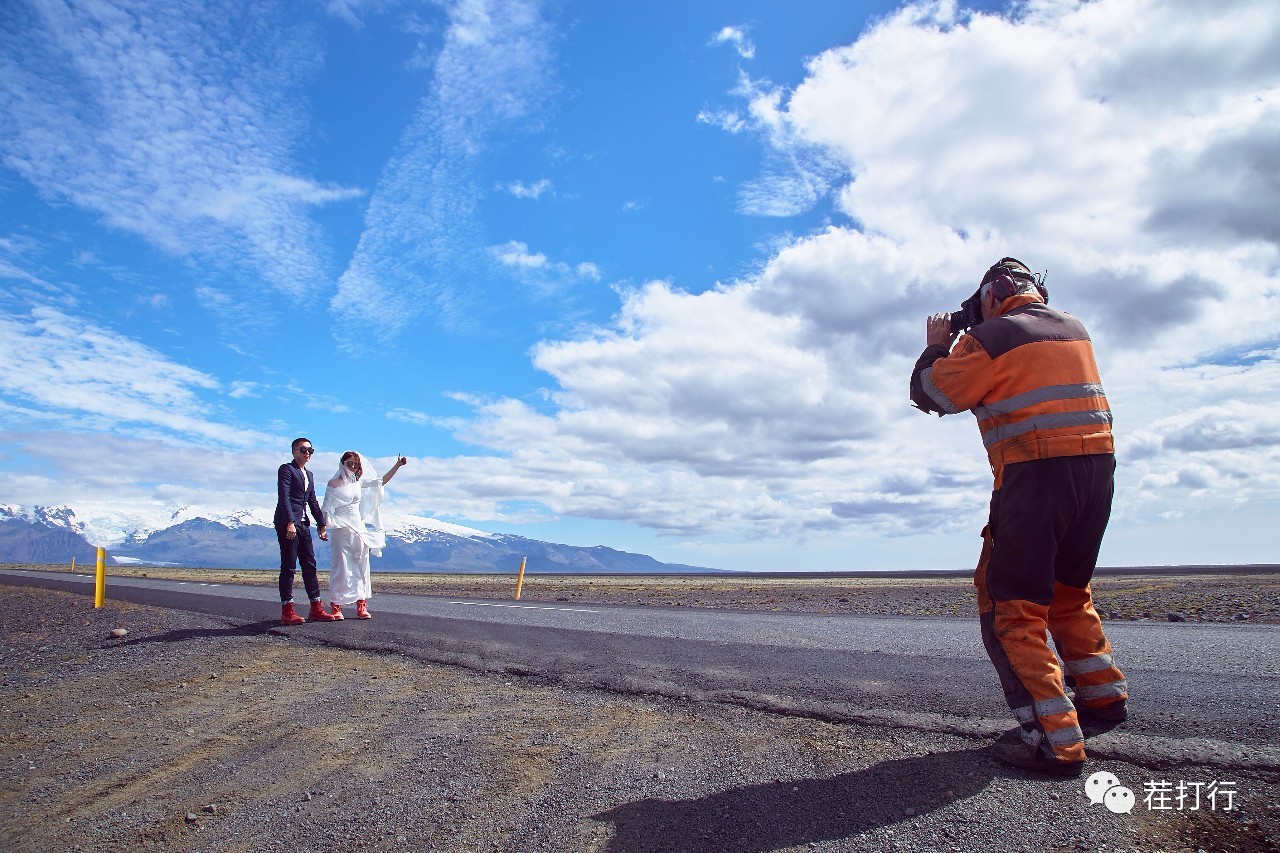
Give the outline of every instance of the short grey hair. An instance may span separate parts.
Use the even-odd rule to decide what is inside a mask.
[[[1034,277],[1030,270],[1026,270],[1026,275],[1033,276],[1030,280],[1025,280],[1019,277],[1011,277],[1018,288],[1008,298],[1029,293],[1039,293]],[[988,282],[981,285],[981,291],[980,298],[985,299],[991,290],[993,282]],[[1025,267],[1020,267],[1025,270]]]

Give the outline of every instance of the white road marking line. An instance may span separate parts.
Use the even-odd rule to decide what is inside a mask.
[[[494,603],[476,602],[452,601],[450,604],[471,606],[522,609],[545,610],[563,612],[573,612],[598,613],[598,611],[588,609],[570,608],[545,607],[525,605],[515,605]]]

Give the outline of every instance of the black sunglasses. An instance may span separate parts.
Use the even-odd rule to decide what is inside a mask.
[[[309,456],[314,453],[314,447],[300,447],[299,452]]]

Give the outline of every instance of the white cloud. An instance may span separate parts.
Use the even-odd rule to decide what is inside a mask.
[[[515,181],[502,187],[514,197],[537,200],[552,188],[551,180],[543,178],[531,184],[527,185],[520,181]]]
[[[214,516],[250,511],[258,523],[268,523],[275,504],[276,468],[289,459],[289,438],[274,438],[267,446],[275,449],[192,446],[161,438],[104,433],[92,434],[59,430],[57,426],[37,432],[0,432],[0,446],[34,463],[32,471],[15,476],[5,500],[21,505],[74,506],[79,520],[87,523],[92,542],[109,546],[117,543],[120,531],[128,532],[141,521],[142,532],[171,524],[176,512],[190,518],[201,513]],[[318,480],[336,468],[339,452],[322,450],[311,463]]]
[[[424,316],[447,327],[466,324],[472,304],[481,304],[483,297],[458,283],[475,278],[467,272],[483,261],[485,246],[476,217],[482,195],[476,163],[499,129],[536,123],[549,89],[552,33],[536,0],[456,0],[447,9],[448,23],[443,46],[434,60],[432,80],[417,115],[401,137],[397,153],[379,180],[365,213],[365,227],[331,304],[332,310],[354,318],[359,328],[388,340],[398,335],[409,323]]]
[[[195,214],[226,222],[234,222],[267,200],[274,198],[287,202],[315,205],[357,198],[365,194],[363,190],[351,188],[323,187],[310,181],[276,174],[262,174],[243,176],[237,185],[221,187],[191,202],[191,207]]]
[[[400,421],[420,426],[430,426],[434,424],[434,419],[429,415],[425,413],[407,409],[399,408],[387,410],[386,415],[387,419]]]
[[[510,241],[505,244],[489,247],[490,254],[502,265],[516,272],[523,282],[548,293],[557,292],[575,281],[598,281],[603,277],[600,268],[594,262],[582,262],[575,264],[551,260],[543,253],[530,251],[528,245],[519,241]]]
[[[1272,401],[1280,396],[1276,328],[1280,328],[1279,254],[1271,211],[1280,210],[1274,143],[1280,111],[1280,6],[1242,3],[1226,14],[1198,3],[1098,2],[1087,4],[1031,4],[1009,17],[963,12],[946,3],[914,5],[882,20],[855,43],[814,57],[805,80],[791,92],[744,78],[735,93],[749,104],[742,122],[768,146],[765,176],[744,190],[745,210],[794,214],[836,188],[839,208],[853,220],[789,242],[752,278],[693,295],[659,282],[626,293],[617,319],[576,339],[544,342],[534,349],[535,364],[555,380],[548,408],[511,400],[477,402],[477,419],[461,436],[507,457],[506,494],[542,502],[556,512],[627,520],[683,536],[735,535],[785,539],[826,530],[881,535],[978,528],[991,479],[971,420],[927,418],[907,407],[907,380],[930,312],[957,308],[990,262],[1009,253],[1049,271],[1053,303],[1082,317],[1091,329],[1116,419],[1121,463],[1116,518],[1158,520],[1231,509],[1245,526],[1280,495],[1280,459]],[[742,133],[742,126],[707,115],[702,119]]]
[[[252,398],[260,396],[265,387],[260,383],[249,381],[233,381],[227,395],[235,399]]]
[[[498,260],[504,265],[521,269],[542,269],[548,266],[548,258],[543,253],[529,253],[527,244],[516,241],[511,241],[504,245],[491,247],[491,251]]]
[[[786,94],[782,88],[740,72],[738,86],[730,93],[746,102],[746,110],[700,110],[697,121],[718,127],[732,134],[755,133],[768,143],[761,177],[745,185],[740,192],[739,212],[749,215],[784,217],[798,215],[809,210],[830,191],[833,184],[843,173],[838,164],[822,146],[804,140],[787,116],[784,105]]]
[[[359,29],[363,27],[363,18],[368,15],[375,14],[383,11],[395,4],[398,0],[325,0],[325,12]]]
[[[622,291],[618,315],[606,324],[536,346],[532,358],[551,386],[540,399],[471,399],[473,419],[437,419],[409,408],[385,411],[387,420],[453,429],[477,454],[446,459],[417,458],[397,479],[398,507],[479,520],[522,520],[541,512],[626,521],[687,540],[747,539],[760,544],[963,531],[971,546],[991,479],[971,420],[926,418],[907,406],[907,376],[921,347],[925,314],[957,307],[989,262],[1010,253],[1049,271],[1053,303],[1082,317],[1093,333],[1115,419],[1121,467],[1115,517],[1135,529],[1206,528],[1205,517],[1231,519],[1218,535],[1239,537],[1262,528],[1280,490],[1278,346],[1280,249],[1273,211],[1280,210],[1280,6],[1242,1],[1226,9],[1195,3],[1099,0],[1090,4],[1027,2],[1004,16],[965,11],[950,3],[917,3],[881,19],[855,42],[813,57],[799,86],[788,89],[743,73],[726,106],[707,106],[697,120],[761,142],[761,175],[739,190],[742,213],[785,217],[833,203],[827,227],[768,248],[758,273],[693,293],[660,281]],[[493,184],[475,164],[501,134],[539,122],[549,86],[552,34],[532,2],[454,2],[421,108],[370,198],[363,234],[332,306],[391,336],[426,314],[445,324],[465,322],[471,269],[497,263],[541,287],[601,279],[594,263],[557,260],[516,240],[495,247],[479,226],[478,206]],[[111,180],[90,184],[70,162],[87,150],[91,167],[123,151],[118,170],[146,178],[110,208],[113,221],[177,251],[208,251],[209,235],[230,233],[284,255],[277,287],[299,287],[319,261],[277,247],[310,245],[303,210],[355,194],[295,176],[281,139],[257,120],[281,105],[248,100],[237,116],[263,154],[213,180],[169,181],[229,155],[211,131],[199,137],[203,161],[165,132],[171,117],[161,108],[155,146],[126,151],[130,135],[78,118],[65,135],[38,106],[49,93],[74,106],[64,77],[36,81],[28,53],[5,50],[0,135],[12,167],[48,192],[104,212]],[[112,476],[131,452],[171,459],[180,433],[232,448],[239,432],[219,423],[216,380],[111,333],[79,339],[57,312],[2,320],[0,341],[24,369],[1,379],[0,417],[45,431],[61,416],[130,433],[107,441]],[[206,59],[198,42],[186,67],[181,49],[160,50],[155,81],[197,79]],[[150,113],[136,83],[118,95],[129,129]],[[204,306],[234,305],[220,283],[197,291]],[[533,199],[552,190],[542,180],[501,188]],[[349,1],[329,8],[355,22],[372,7]],[[267,483],[277,457],[266,453],[251,463]],[[729,29],[715,43],[748,45],[745,31]],[[70,26],[52,18],[39,26],[70,40]],[[228,397],[259,393],[253,383],[232,383]],[[1149,561],[1178,562],[1172,543]],[[157,478],[168,494],[196,487]],[[163,478],[167,466],[147,461],[147,477]],[[142,48],[123,32],[124,57]],[[213,491],[235,492],[222,471]],[[245,74],[268,74],[249,60]]]
[[[43,290],[50,291],[55,290],[53,285],[0,257],[0,278],[10,279],[36,285]]]
[[[291,151],[305,127],[297,105],[299,87],[318,66],[310,32],[281,18],[273,6],[184,2],[161,7],[122,9],[108,4],[12,6],[13,25],[0,30],[0,153],[4,163],[49,197],[66,199],[176,255],[199,255],[298,297],[325,284],[324,235],[306,213],[306,207],[354,197],[356,191],[322,186],[296,175]],[[256,36],[250,41],[236,35],[251,26]]]
[[[226,447],[243,447],[272,438],[222,421],[204,395],[221,390],[218,382],[209,375],[176,362],[153,349],[121,335],[49,307],[35,307],[27,317],[0,316],[0,360],[7,366],[0,374],[0,392],[6,397],[27,402],[46,416],[81,421],[84,427],[141,434],[157,430],[183,442],[207,442]],[[28,420],[21,407],[6,406],[8,422]]]
[[[748,122],[736,111],[728,110],[710,110],[704,109],[699,112],[696,118],[698,122],[712,125],[733,134],[741,133],[750,129]]]
[[[736,26],[725,26],[712,37],[710,43],[714,45],[727,44],[732,45],[741,58],[748,59],[754,58],[755,47],[747,34],[746,27]]]

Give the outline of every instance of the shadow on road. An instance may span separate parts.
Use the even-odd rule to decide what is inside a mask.
[[[124,640],[113,640],[104,644],[105,648],[147,643],[168,643],[210,638],[248,636],[258,636],[268,633],[274,628],[280,627],[279,619],[270,619],[247,624],[230,626],[226,628],[192,629],[173,630],[159,634]]]
[[[789,780],[738,788],[690,800],[643,800],[594,815],[592,819],[614,823],[615,829],[608,851],[767,851],[847,837],[918,817],[983,791],[999,771],[984,747],[885,761],[864,770],[824,779]]]

